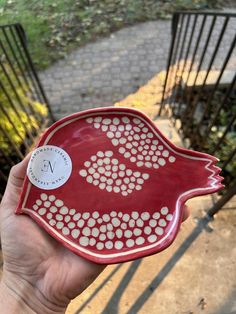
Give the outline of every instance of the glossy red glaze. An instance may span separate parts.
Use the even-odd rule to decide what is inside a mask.
[[[39,142],[38,147],[52,145],[63,149],[70,156],[72,163],[72,172],[68,179],[62,186],[50,190],[38,188],[30,182],[28,177],[25,178],[23,190],[16,213],[29,215],[50,234],[64,245],[77,254],[95,262],[107,264],[127,261],[156,253],[163,250],[171,244],[176,236],[181,223],[183,205],[187,199],[200,195],[216,192],[223,187],[219,173],[221,169],[214,165],[218,161],[215,157],[202,153],[179,148],[165,138],[149,118],[141,112],[127,108],[114,108],[110,107],[89,110],[71,115],[58,121],[47,130]],[[51,170],[60,172],[55,163]]]

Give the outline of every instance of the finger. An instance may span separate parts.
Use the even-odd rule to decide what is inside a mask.
[[[186,205],[183,206],[183,211],[182,222],[183,222],[188,218],[190,214],[190,210],[188,206]]]
[[[26,173],[28,163],[31,156],[30,152],[21,162],[12,167],[9,176],[6,188],[2,200],[2,204],[9,202],[17,201],[16,200],[17,196],[19,196],[21,188],[22,188],[24,180]]]

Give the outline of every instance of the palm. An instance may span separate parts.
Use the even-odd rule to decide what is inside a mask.
[[[16,179],[9,183],[1,207],[1,237],[5,271],[16,274],[21,279],[29,283],[40,291],[51,302],[55,303],[59,301],[66,304],[73,298],[83,291],[97,276],[103,270],[104,266],[95,264],[77,256],[64,247],[38,227],[30,217],[23,215],[17,216],[13,213],[18,201],[19,194],[21,190],[22,179]],[[23,174],[18,175],[18,178]]]

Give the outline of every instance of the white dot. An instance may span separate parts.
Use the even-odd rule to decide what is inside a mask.
[[[144,165],[144,163],[142,161],[138,161],[137,164],[138,167],[140,167]]]
[[[94,238],[90,238],[89,240],[89,244],[90,246],[94,246],[96,244],[96,240]]]
[[[159,145],[158,148],[159,150],[163,150],[164,146],[163,148],[163,145]]]
[[[107,137],[111,139],[112,138],[114,137],[114,133],[109,131],[107,133]]]
[[[140,128],[136,126],[133,128],[135,132],[140,132]]]
[[[100,123],[94,123],[94,127],[97,129],[101,128],[100,127]]]
[[[33,205],[33,209],[36,210],[38,209],[38,206],[37,205]]]
[[[112,249],[113,247],[113,242],[112,241],[108,241],[105,243],[105,247],[108,249]]]
[[[147,135],[149,138],[153,138],[153,134],[152,133],[148,133]]]
[[[146,137],[146,134],[142,133],[144,134],[141,134],[141,139],[146,139],[147,135]]]
[[[141,229],[137,228],[135,228],[133,232],[135,236],[137,236],[141,235],[142,231]]]
[[[151,168],[152,166],[153,165],[149,162],[145,162],[145,166],[148,168]]]
[[[113,211],[112,211],[110,215],[112,217],[116,217],[117,216],[117,212]]]
[[[120,188],[115,186],[113,189],[113,190],[115,193],[119,193],[120,192]]]
[[[132,127],[130,124],[127,124],[125,127],[126,130],[129,131],[133,128]]]
[[[163,166],[167,163],[166,162],[163,158],[159,158],[158,161],[159,165]]]
[[[100,179],[101,182],[106,182],[107,178],[105,176],[101,176]],[[105,174],[106,176],[106,173]]]
[[[113,191],[112,190],[112,186],[106,186],[106,190],[109,192]]]
[[[95,117],[94,120],[96,122],[101,122],[102,120],[103,119],[99,116],[97,117]]]
[[[157,227],[156,229],[155,227],[155,233],[158,235],[162,235],[164,232],[162,228],[161,227]]]
[[[137,219],[136,223],[138,227],[143,227],[144,223],[142,219]]]
[[[93,181],[93,177],[92,176],[88,176],[86,179],[86,180],[88,183],[92,183]]]
[[[103,190],[103,188],[104,190],[106,186],[105,183],[100,183],[99,186],[99,188]]]
[[[155,219],[159,219],[160,217],[160,213],[158,212],[156,212],[151,216]]]
[[[140,214],[136,211],[135,211],[131,213],[132,218],[134,219],[138,219],[139,215]]]
[[[49,222],[49,223],[51,226],[55,226],[56,225],[56,221],[53,219],[52,218]]]
[[[135,226],[135,220],[134,219],[130,219],[129,222],[129,227],[132,228]]]
[[[89,241],[88,237],[82,236],[84,237],[80,237],[79,242],[82,246],[88,246],[89,242]]]
[[[112,229],[113,231],[113,227],[111,223],[108,223],[107,226],[107,230],[111,231]]]
[[[123,125],[119,125],[118,128],[119,131],[122,132],[124,131],[124,126]]]
[[[136,162],[136,157],[132,156],[130,159],[131,162]]]
[[[56,226],[58,229],[62,229],[64,225],[64,223],[62,222],[57,222]]]
[[[143,174],[142,175],[143,179],[147,180],[149,178],[149,174],[145,173]]]
[[[137,134],[135,134],[134,137],[135,140],[140,140],[140,136]]]
[[[123,191],[120,193],[124,196],[127,196],[129,194],[125,191]],[[129,191],[129,190],[128,189],[128,191]]]
[[[124,222],[128,222],[130,218],[131,217],[127,214],[124,214],[122,219],[123,219]]]
[[[91,233],[92,233],[93,238],[94,237],[97,237],[99,234],[99,229],[97,228],[93,228]]]
[[[158,158],[157,156],[152,156],[152,161],[155,162],[159,159]]]
[[[171,221],[173,219],[173,215],[172,214],[169,214],[166,216],[166,220]]]
[[[93,218],[89,218],[89,219],[87,223],[87,224],[89,227],[93,227],[95,224],[96,223],[94,219]]]
[[[70,232],[68,228],[67,227],[63,227],[62,229],[62,233],[65,235],[68,235]]]
[[[157,221],[153,219],[152,218],[149,222],[149,224],[151,227],[155,227],[157,225]]]
[[[92,123],[93,122],[93,118],[89,117],[91,118],[87,118],[86,120],[88,123]]]
[[[57,212],[57,208],[55,206],[51,206],[49,210],[53,213],[56,213]]]
[[[84,164],[85,167],[90,167],[91,163],[90,161],[86,161]]]
[[[122,238],[123,232],[121,229],[117,229],[116,232],[117,239],[118,238]]]
[[[104,119],[103,119],[102,123],[106,125],[109,125],[111,122],[111,120],[106,118]]]
[[[111,231],[110,231],[108,232],[107,233],[107,238],[111,240],[115,237],[115,233]]]
[[[52,214],[50,213],[48,213],[46,217],[48,218],[46,219],[51,219],[52,218]]]
[[[123,246],[123,242],[121,241],[116,241],[114,245],[115,248],[117,249],[121,249]]]
[[[47,194],[43,193],[40,195],[41,199],[41,200],[46,201],[47,199]]]
[[[127,189],[127,186],[123,184],[122,186],[121,184],[121,190],[124,191]]]
[[[150,235],[148,238],[148,242],[152,243],[156,241],[157,240],[157,236],[155,235]]]
[[[124,180],[124,183],[128,184],[130,181],[131,180],[127,177],[125,178],[124,178],[123,182]]]
[[[168,213],[168,208],[167,207],[163,207],[161,208],[161,212],[163,215],[167,215]]]
[[[114,118],[113,121],[114,124],[117,125],[121,122],[120,121],[118,118]]]
[[[59,214],[57,214],[55,218],[57,219],[55,220],[62,221],[63,220],[63,216]]]
[[[119,149],[119,153],[124,154],[125,152],[125,148],[124,147],[120,147]]]
[[[145,241],[143,237],[138,237],[135,241],[137,245],[142,245]]]
[[[117,127],[114,125],[110,125],[110,129],[113,133],[114,132],[117,130]]]
[[[130,122],[129,118],[125,116],[123,118],[122,116],[122,121],[126,124]]]
[[[113,184],[113,180],[112,179],[108,179],[106,183],[108,184],[106,185],[112,185]]]
[[[44,215],[46,212],[46,208],[40,208],[38,211],[39,215]]]
[[[66,220],[64,221],[68,223],[71,219],[71,218],[68,214],[67,216],[65,216],[64,220]]]
[[[106,132],[108,130],[108,126],[106,125],[102,125],[101,129],[102,127],[102,131]]]
[[[174,156],[170,156],[169,158],[169,162],[173,163],[174,161],[175,163],[176,158]]]
[[[168,157],[169,156],[169,152],[166,150],[165,149],[162,153],[162,154],[164,157]]]
[[[154,162],[153,167],[156,169],[160,168],[159,167],[159,165],[155,163]]]
[[[69,228],[72,229],[75,227],[75,223],[74,222],[70,222],[68,225]]]
[[[145,157],[146,156],[148,152],[146,151],[148,150],[143,150],[142,153]]]
[[[144,229],[144,233],[148,235],[151,233],[151,228],[149,226],[145,226]]]
[[[164,227],[167,225],[166,221],[164,219],[160,219],[158,222],[159,226]]]
[[[143,188],[139,185],[136,185],[135,188],[137,190],[141,190]]]
[[[83,235],[88,236],[92,233],[91,232],[90,228],[86,227],[84,229],[83,227],[82,233]]]
[[[126,230],[124,233],[124,235],[126,238],[130,238],[132,236],[132,232],[130,230]]]
[[[115,147],[116,146],[119,144],[119,140],[117,139],[112,139],[112,143]]]
[[[137,181],[138,184],[143,184],[144,182],[145,181],[141,178],[138,178]]]
[[[150,161],[151,159],[151,157],[150,156],[146,156],[145,159],[146,161]]]
[[[119,141],[119,143],[123,145],[124,144],[125,144],[127,140],[124,138],[120,138]]]
[[[126,148],[131,149],[133,147],[131,143],[127,143],[126,146]]]
[[[81,215],[82,214],[78,213],[74,215],[73,218],[76,222],[77,221],[80,219]]]
[[[99,217],[99,213],[96,211],[92,213],[92,217],[95,219],[97,219]]]
[[[97,161],[97,165],[100,166],[104,165],[103,164],[103,160],[102,159],[98,159]]]
[[[97,158],[94,154],[93,157],[92,155],[90,159],[93,161],[96,161],[97,159]]]
[[[128,239],[126,242],[126,246],[129,247],[133,247],[134,245],[134,240],[132,239]]]
[[[59,212],[64,215],[68,214],[69,210],[66,206],[62,206],[64,207],[61,207]]]
[[[143,212],[141,215],[142,220],[146,221],[147,220],[150,218],[150,214],[147,212]]]
[[[133,121],[135,124],[139,124],[141,121],[139,119],[135,118],[134,117]]]
[[[100,234],[99,239],[99,240],[104,241],[106,239],[106,235],[105,234]]]
[[[69,213],[70,215],[74,215],[76,212],[76,210],[74,209],[70,209]]]
[[[42,203],[42,201],[38,199],[37,201],[36,199],[36,203],[39,207]]]
[[[104,244],[102,242],[98,242],[96,245],[96,247],[98,250],[102,250],[104,248]]]
[[[113,218],[112,221],[111,221],[114,227],[118,227],[120,224],[120,220],[117,218]]]
[[[121,136],[121,134],[118,130],[115,134],[116,139],[117,138],[120,138]]]
[[[104,214],[102,217],[105,222],[109,222],[110,220],[110,216],[108,214]]]
[[[85,169],[81,169],[83,170],[80,170],[79,175],[80,173],[81,177],[86,177],[88,173],[87,172]],[[56,200],[56,202],[57,202],[57,201]]]
[[[82,220],[80,220],[77,222],[77,226],[80,228],[82,228],[84,224],[84,220],[80,219]]]
[[[127,230],[127,224],[123,222],[122,224],[121,222],[121,228],[125,230],[126,228]]]

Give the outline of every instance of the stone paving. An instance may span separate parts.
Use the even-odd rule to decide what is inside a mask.
[[[110,106],[115,102],[120,100],[129,94],[135,91],[158,72],[165,69],[170,40],[170,21],[159,20],[157,21],[144,23],[123,29],[114,33],[108,37],[87,45],[74,51],[65,59],[58,62],[47,70],[41,73],[40,76],[53,110],[57,118],[67,115],[73,112],[95,107]]]

